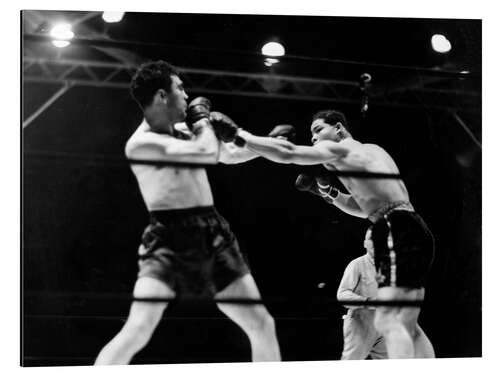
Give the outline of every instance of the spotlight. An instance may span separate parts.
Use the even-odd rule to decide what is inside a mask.
[[[73,38],[74,34],[71,29],[71,25],[66,23],[56,25],[51,29],[50,34],[55,40],[52,41],[53,45],[59,48],[65,47],[70,44],[69,39]]]
[[[50,34],[53,38],[61,40],[67,40],[73,38],[74,34],[71,29],[71,25],[66,23],[62,23],[64,24],[58,24],[53,27],[50,32]]]
[[[277,42],[268,42],[262,47],[261,51],[263,55],[270,56],[282,56],[286,53],[285,52],[284,46]]]
[[[124,16],[125,12],[103,12],[102,16],[103,20],[107,22],[108,23],[113,23],[120,22]]]
[[[432,36],[431,41],[432,48],[437,52],[440,53],[446,53],[450,51],[451,49],[451,44],[450,42],[444,35],[440,34],[436,34]]]

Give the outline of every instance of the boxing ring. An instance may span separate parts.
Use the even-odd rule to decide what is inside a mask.
[[[477,343],[477,322],[456,337],[457,344],[448,344],[448,336],[454,332],[451,326],[440,329],[441,320],[434,317],[449,307],[463,311],[452,323],[481,319],[481,297],[476,295],[478,278],[477,242],[455,239],[447,225],[462,224],[463,235],[476,238],[480,217],[476,197],[465,195],[478,190],[476,155],[482,151],[479,138],[466,119],[478,119],[481,96],[473,86],[481,76],[476,72],[411,68],[386,64],[363,64],[361,70],[371,72],[368,89],[357,74],[348,80],[281,74],[234,72],[227,70],[180,67],[190,91],[212,97],[219,107],[233,109],[235,120],[258,135],[288,112],[292,102],[297,123],[307,121],[312,108],[344,105],[362,133],[371,140],[385,140],[383,135],[394,134],[394,141],[385,145],[399,157],[408,157],[399,174],[371,173],[343,170],[330,172],[333,178],[341,177],[402,179],[414,188],[417,203],[437,232],[439,256],[425,300],[373,300],[360,302],[336,299],[334,290],[349,259],[360,253],[360,236],[367,226],[345,218],[294,189],[294,176],[310,168],[275,164],[261,159],[237,166],[126,159],[122,151],[126,139],[139,116],[125,90],[136,64],[46,57],[26,54],[23,63],[24,96],[28,101],[23,120],[23,270],[24,278],[23,303],[24,366],[91,365],[101,346],[122,326],[131,302],[170,303],[150,346],[133,363],[249,362],[248,341],[236,326],[215,309],[215,303],[242,304],[264,304],[275,318],[284,361],[339,360],[342,335],[340,324],[344,305],[422,307],[423,318],[436,344],[438,357],[481,354],[472,343]],[[160,167],[206,168],[214,191],[215,205],[228,220],[243,246],[263,299],[159,298],[134,299],[131,292],[136,272],[136,251],[147,216],[130,169],[133,164]],[[407,131],[388,126],[378,132],[374,121],[385,117],[396,122],[405,118],[416,127],[420,119],[430,118],[429,125],[451,123],[446,133],[429,126],[421,140],[418,131]],[[377,86],[377,70],[416,76],[422,97],[410,90],[414,83],[389,91]],[[454,166],[448,147],[441,155],[437,150],[448,134],[459,134],[473,145]],[[437,201],[426,202],[433,190],[431,180],[451,189],[444,204],[446,215],[434,208]],[[75,44],[81,46],[132,48],[137,44],[80,37]],[[244,117],[249,108],[256,112],[259,104],[266,115],[278,106],[275,117],[259,125],[257,113]],[[339,61],[292,55],[290,60],[335,64]],[[421,165],[407,155],[421,148],[428,153]],[[47,37],[27,33],[25,43],[47,43]],[[299,130],[298,144],[309,144],[308,125]],[[476,246],[455,256],[451,247],[463,245]],[[447,90],[433,85],[442,80],[453,81]],[[446,289],[453,284],[471,286],[464,291]],[[469,281],[460,281],[459,272],[471,274]],[[152,43],[142,47],[164,49],[164,45]],[[473,213],[470,225],[463,223],[467,213]],[[458,179],[459,183],[447,182],[449,177]],[[90,124],[88,128],[79,128],[81,122]],[[105,116],[108,126],[98,120]],[[359,110],[368,104],[368,113]],[[49,93],[39,88],[51,86]],[[367,125],[373,112],[374,120]]]

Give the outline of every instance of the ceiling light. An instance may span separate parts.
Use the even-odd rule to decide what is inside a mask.
[[[451,49],[451,44],[450,42],[444,35],[440,34],[436,34],[432,36],[431,41],[432,48],[437,52],[440,53],[446,53],[450,51]]]
[[[103,20],[109,23],[113,23],[120,22],[124,16],[125,12],[103,12],[102,16]]]
[[[282,56],[286,53],[285,52],[284,46],[277,42],[268,42],[263,46],[261,50],[263,55],[270,56]]]
[[[74,36],[71,25],[67,23],[62,23],[56,25],[51,29],[50,34],[54,39],[52,42],[53,45],[59,48],[62,48],[67,46],[70,44],[69,39],[73,38]]]
[[[70,39],[74,37],[74,33],[71,29],[71,25],[66,23],[61,23],[63,24],[58,24],[53,27],[50,32],[50,34],[54,39],[61,40],[66,40]]]

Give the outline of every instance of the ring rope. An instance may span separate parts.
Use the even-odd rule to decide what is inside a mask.
[[[272,303],[281,303],[289,301],[289,298],[281,297],[277,297],[269,298],[264,301],[263,299],[241,298],[221,298],[189,297],[185,296],[179,297],[135,297],[129,294],[97,293],[77,293],[79,294],[62,293],[26,292],[24,296],[30,298],[37,297],[45,299],[50,298],[67,299],[74,298],[92,300],[108,300],[112,299],[127,302],[167,303],[219,303],[249,305],[260,305]],[[294,299],[299,300],[315,302],[322,302],[352,306],[389,306],[412,307],[419,307],[423,305],[424,300],[371,300],[355,301],[343,299],[338,299],[330,297],[301,297]]]
[[[42,162],[43,159],[53,159],[65,163],[69,161],[72,162],[94,165],[117,166],[122,167],[126,165],[148,165],[160,167],[204,168],[216,165],[218,163],[200,163],[188,162],[142,159],[128,159],[124,157],[112,155],[101,155],[97,156],[89,154],[85,154],[64,152],[57,152],[38,150],[24,151],[24,156],[30,160]],[[351,170],[338,170],[330,171],[327,172],[333,176],[342,177],[368,178],[387,179],[401,179],[401,175],[397,173],[371,172]]]

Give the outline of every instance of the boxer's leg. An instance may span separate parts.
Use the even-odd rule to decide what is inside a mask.
[[[137,302],[133,302],[126,323],[120,331],[100,352],[95,362],[95,365],[111,365],[128,364],[134,355],[148,343],[163,314],[168,303]],[[139,298],[173,298],[176,294],[167,284],[159,280],[148,277],[142,277],[137,280],[134,290],[134,297]]]
[[[281,357],[276,332],[274,320],[267,310],[262,304],[248,305],[242,305],[227,303],[217,303],[218,308],[245,331],[249,338],[252,351],[252,361],[280,361]],[[216,298],[244,298],[260,300],[261,297],[255,282],[253,278],[249,273],[235,280],[220,292],[216,294]]]

